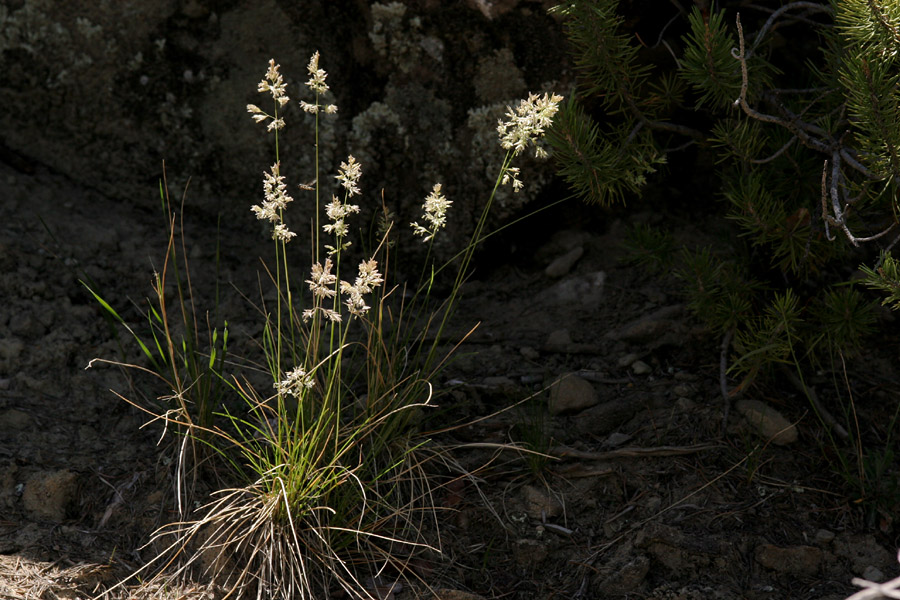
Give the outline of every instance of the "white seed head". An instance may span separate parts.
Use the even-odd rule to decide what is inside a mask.
[[[271,92],[272,96],[281,106],[290,100],[285,94],[286,86],[279,71],[280,65],[275,64],[274,59],[270,59],[269,64],[265,78],[258,84],[258,90],[260,93]]]
[[[442,185],[438,183],[433,186],[433,190],[426,198],[422,206],[424,212],[423,219],[428,222],[429,227],[422,226],[416,222],[411,223],[414,234],[423,236],[423,242],[426,242],[433,238],[437,231],[446,226],[446,213],[452,202],[446,199],[442,192]]]
[[[323,94],[329,90],[329,86],[324,82],[327,77],[327,73],[318,67],[318,63],[320,55],[317,50],[312,56],[308,65],[308,71],[311,77],[306,83],[309,88],[318,94]]]
[[[497,128],[501,145],[504,149],[513,150],[514,155],[519,153],[529,145],[537,145],[538,140],[544,135],[545,131],[552,123],[552,118],[556,113],[563,98],[559,95],[546,93],[542,96],[530,93],[527,99],[521,100],[519,105],[514,109],[508,107],[507,114],[508,120],[500,121]],[[541,155],[537,150],[536,155]]]
[[[273,384],[279,395],[290,395],[300,399],[304,390],[314,387],[315,383],[314,379],[303,368],[298,366],[286,373],[284,379]]]
[[[336,292],[334,288],[337,278],[331,271],[333,264],[331,258],[326,258],[324,265],[318,262],[313,265],[311,271],[311,279],[306,280],[315,297],[324,298],[330,298],[335,296]]]
[[[289,242],[296,234],[288,229],[287,226],[282,223],[278,223],[273,229],[273,239],[285,242]]]
[[[370,259],[359,262],[358,275],[355,281],[352,285],[346,281],[340,281],[341,294],[347,297],[344,303],[351,314],[358,317],[364,315],[371,308],[365,303],[364,295],[372,292],[374,288],[382,283],[383,279],[377,269],[377,261]]]
[[[346,162],[342,162],[339,169],[339,173],[336,177],[339,181],[341,185],[345,188],[347,196],[359,195],[361,193],[358,185],[358,181],[361,175],[361,166],[351,154]]]

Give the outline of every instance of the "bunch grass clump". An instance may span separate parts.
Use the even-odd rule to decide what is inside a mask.
[[[440,345],[484,228],[497,188],[508,183],[516,192],[523,186],[513,158],[530,146],[540,156],[547,154],[539,143],[563,98],[552,94],[529,95],[498,124],[499,142],[507,154],[468,245],[448,265],[423,267],[423,277],[408,293],[398,284],[388,287],[391,222],[376,248],[361,257],[352,243],[350,221],[360,210],[363,166],[351,155],[338,167],[336,194],[320,178],[317,142],[315,185],[301,186],[301,192],[314,194],[314,211],[309,217],[311,268],[298,278],[294,253],[287,250],[302,237],[291,225],[303,219],[290,213],[294,202],[289,190],[289,164],[280,156],[279,139],[290,123],[285,113],[290,101],[279,65],[272,59],[257,91],[270,96],[271,109],[248,103],[247,111],[274,139],[274,162],[263,174],[263,199],[250,210],[270,227],[275,263],[267,267],[275,299],[258,307],[265,320],[260,341],[267,387],[240,373],[226,374],[215,331],[205,378],[216,383],[237,404],[214,397],[199,421],[187,394],[193,385],[168,380],[174,399],[160,417],[187,440],[207,448],[224,485],[197,511],[159,530],[152,540],[165,549],[143,570],[156,569],[152,580],[173,583],[186,576],[206,575],[233,594],[263,598],[320,598],[339,588],[352,598],[381,598],[417,575],[410,566],[418,555],[440,552],[440,535],[429,462],[453,463],[452,457],[432,442],[421,417],[435,402],[434,383],[447,358]],[[317,51],[308,63],[310,100],[299,102],[302,110],[315,116],[317,138],[319,119],[337,113],[337,107],[325,101],[330,89]],[[423,204],[423,216],[410,226],[431,247],[452,205],[437,182]],[[154,337],[157,349],[169,349],[168,363],[159,363],[137,335],[154,371],[172,362],[176,345],[171,329],[162,326]],[[449,297],[436,305],[430,295],[436,274],[450,265],[457,271]],[[159,318],[164,322],[172,307],[165,304],[165,284],[158,280]]]

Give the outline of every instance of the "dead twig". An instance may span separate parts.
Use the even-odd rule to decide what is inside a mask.
[[[605,460],[619,458],[634,458],[656,456],[677,456],[691,454],[721,447],[717,444],[703,444],[691,446],[663,446],[648,448],[632,447],[603,452],[589,452],[563,446],[553,447],[547,453],[561,459],[570,458],[592,460]]]

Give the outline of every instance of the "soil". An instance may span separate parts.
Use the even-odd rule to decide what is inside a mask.
[[[719,380],[720,341],[690,315],[670,275],[652,275],[621,262],[627,223],[649,217],[630,211],[619,217],[568,204],[541,230],[529,225],[489,248],[461,300],[454,331],[458,336],[480,322],[438,384],[455,414],[479,418],[533,396],[521,406],[463,428],[436,442],[461,445],[456,458],[472,468],[490,462],[474,483],[455,491],[448,511],[442,512],[443,552],[429,582],[443,598],[841,599],[853,592],[853,577],[883,580],[897,575],[896,504],[874,508],[841,479],[827,434],[802,395],[787,382],[760,384],[745,395],[786,419],[787,438],[768,439],[734,406],[722,431],[724,403]],[[94,357],[117,359],[120,349],[98,305],[78,281],[88,279],[129,323],[139,324],[154,268],[161,269],[166,227],[152,188],[145,202],[119,203],[39,165],[20,170],[0,159],[0,286],[0,598],[80,598],[98,596],[153,557],[144,546],[154,530],[175,517],[171,484],[171,436],[145,414],[108,390],[129,393],[131,383],[146,400],[168,392],[151,379],[128,380],[128,372],[101,363],[84,369]],[[855,406],[865,427],[883,429],[900,387],[888,377],[897,368],[895,340],[847,365]],[[268,256],[269,244],[247,210],[248,222],[219,226],[221,279],[244,291],[255,290],[259,256]],[[186,215],[185,235],[197,288],[209,286],[215,265],[217,226]],[[230,288],[221,308],[228,316],[236,349],[258,335],[246,303]],[[532,468],[524,454],[486,449],[485,444],[522,442],[542,426],[551,459]],[[816,375],[821,401],[843,420],[841,389],[830,386],[831,372]],[[575,261],[546,274],[548,265],[567,255]],[[684,223],[684,236],[699,236],[700,227]],[[414,597],[410,587],[395,597]],[[872,382],[873,370],[887,375]]]

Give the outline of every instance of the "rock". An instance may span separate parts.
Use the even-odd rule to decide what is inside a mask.
[[[823,529],[819,529],[815,535],[815,541],[821,544],[825,544],[829,543],[834,540],[835,534],[829,530]]]
[[[777,445],[785,445],[795,442],[798,436],[797,428],[786,419],[776,410],[770,407],[761,401],[745,399],[737,402],[736,408],[759,433],[763,437]]]
[[[557,351],[565,350],[567,348],[572,344],[572,339],[568,329],[558,329],[549,334],[545,342],[545,346],[548,350]]]
[[[537,540],[524,538],[516,541],[513,547],[513,556],[517,565],[522,568],[530,570],[542,564],[547,558],[548,554],[548,550],[545,544]]]
[[[14,313],[9,322],[9,329],[13,334],[24,337],[28,337],[34,327],[31,314],[24,312]]]
[[[12,337],[5,337],[0,340],[0,364],[3,368],[3,370],[8,370],[9,366],[18,358],[24,348],[24,344],[20,339]]]
[[[638,359],[638,355],[634,353],[629,353],[619,358],[617,362],[618,366],[623,367],[629,367]]]
[[[545,518],[554,518],[560,516],[563,511],[563,503],[546,489],[541,489],[531,485],[527,485],[522,488],[524,509],[527,515],[532,519],[541,520]]]
[[[612,574],[601,581],[597,584],[598,596],[602,598],[622,596],[627,596],[636,593],[650,571],[650,559],[642,554],[638,554],[629,561],[616,567]]]
[[[605,441],[605,445],[609,447],[614,447],[619,446],[631,440],[632,436],[631,435],[619,432],[614,432],[609,435]]]
[[[606,334],[606,338],[632,342],[650,344],[653,348],[666,343],[678,344],[683,342],[683,324],[678,320],[685,307],[681,304],[661,308],[648,315],[642,317]]]
[[[540,357],[540,353],[535,349],[529,346],[524,346],[519,349],[519,351],[522,357],[528,360],[537,361]]]
[[[556,415],[579,412],[598,404],[599,399],[596,391],[589,382],[573,374],[569,374],[561,377],[551,384],[549,408],[551,415]]]
[[[549,277],[554,278],[558,278],[568,273],[577,261],[583,255],[584,251],[583,246],[576,246],[563,255],[552,261],[545,269],[545,274]]]
[[[683,397],[678,397],[675,403],[676,408],[682,411],[688,411],[693,410],[696,406],[695,402],[689,398]]]
[[[422,191],[403,182],[408,175],[399,156],[418,157],[425,172],[443,173],[445,178],[461,181],[470,169],[484,171],[495,158],[483,149],[497,144],[496,119],[503,117],[508,103],[527,94],[522,73],[546,73],[568,62],[565,45],[552,43],[526,57],[515,49],[533,39],[557,39],[560,26],[550,18],[531,19],[528,28],[517,25],[525,14],[491,23],[485,18],[462,18],[455,3],[366,2],[354,10],[335,10],[332,1],[220,3],[203,0],[123,0],[102,5],[95,2],[57,3],[18,0],[0,5],[0,74],[0,126],[7,155],[25,155],[24,170],[41,163],[112,198],[146,198],[148,182],[129,174],[158,172],[160,151],[175,166],[168,175],[172,190],[180,188],[185,176],[193,175],[191,207],[216,214],[221,198],[243,198],[257,183],[272,156],[265,129],[250,120],[243,101],[252,99],[267,110],[265,96],[254,93],[272,52],[289,87],[304,75],[313,48],[321,51],[321,67],[330,74],[331,97],[345,117],[330,120],[320,141],[324,172],[332,173],[350,148],[368,174],[369,190],[393,190],[392,202],[403,220],[418,218]],[[552,179],[552,162],[532,163],[524,190],[514,195],[509,185],[498,190],[492,217],[506,223]],[[478,215],[493,186],[492,178],[466,178],[465,190],[454,198],[454,215]],[[313,99],[298,85],[284,114],[299,136],[310,133],[296,102]],[[284,154],[309,167],[308,138],[285,140]],[[514,9],[521,0],[470,0],[493,17]],[[481,80],[477,94],[455,95],[452,87],[436,85],[448,77],[469,82]],[[438,137],[463,158],[448,158],[428,151]],[[446,229],[444,237],[468,239],[472,227]],[[371,83],[354,76],[360,69],[378,74]],[[240,201],[222,203],[241,215],[248,209]],[[219,102],[220,98],[241,98],[240,102]]]
[[[693,395],[693,388],[689,385],[682,383],[676,385],[672,388],[673,392],[677,397],[682,398],[688,398]]]
[[[10,409],[0,413],[0,430],[9,431],[26,429],[32,425],[32,419],[28,413],[15,409]]]
[[[633,372],[637,375],[643,375],[652,372],[652,368],[646,363],[637,359],[631,366]]]
[[[631,419],[642,407],[640,403],[630,396],[629,398],[620,398],[599,404],[585,410],[578,414],[575,424],[576,431],[581,435],[599,436],[611,432]]]
[[[602,299],[606,273],[602,271],[598,271],[562,280],[548,290],[546,294],[550,296],[551,301],[569,306],[575,305],[584,308],[591,308],[597,306]]]
[[[853,572],[862,576],[868,567],[874,567],[885,571],[896,566],[896,559],[894,555],[877,543],[871,535],[842,533],[834,539],[834,552],[837,556],[850,560]]]
[[[63,521],[76,496],[78,478],[76,474],[67,470],[39,472],[33,475],[27,480],[22,498],[25,509],[37,518],[54,521]]]
[[[483,379],[483,384],[489,387],[496,388],[503,390],[509,390],[517,388],[516,384],[513,380],[506,376],[488,376]]]
[[[770,544],[763,544],[755,549],[755,558],[756,562],[767,568],[783,573],[800,576],[810,576],[816,574],[825,556],[822,550],[812,546],[800,545],[783,548]]]
[[[883,582],[885,578],[883,572],[879,569],[875,567],[870,565],[864,571],[862,577],[867,580],[874,582]]]

